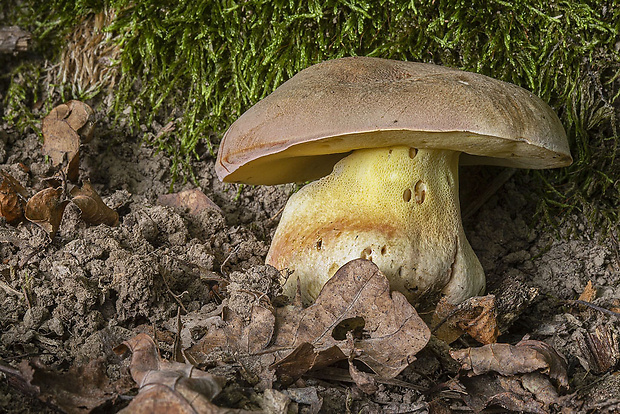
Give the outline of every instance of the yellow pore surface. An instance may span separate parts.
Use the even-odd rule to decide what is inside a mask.
[[[417,149],[404,147],[357,150],[336,164],[331,174],[305,186],[290,198],[284,211],[266,261],[279,269],[293,272],[285,285],[285,294],[294,295],[299,277],[303,298],[307,303],[314,300],[327,280],[343,265],[351,260],[362,257],[374,261],[390,281],[392,289],[402,291],[412,303],[440,292],[454,279],[461,285],[468,275],[456,275],[473,268],[477,279],[483,278],[472,286],[458,286],[449,292],[456,291],[454,301],[462,300],[461,296],[472,296],[471,290],[480,290],[484,285],[484,276],[479,263],[466,239],[462,228],[458,198],[458,152],[442,150]]]

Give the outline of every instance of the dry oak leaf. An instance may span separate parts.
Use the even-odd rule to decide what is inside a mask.
[[[54,166],[58,166],[62,164],[66,156],[68,163],[66,167],[66,174],[68,179],[73,182],[77,182],[79,175],[79,149],[81,142],[87,142],[92,136],[94,128],[94,114],[92,109],[86,104],[80,101],[73,100],[55,107],[42,121],[42,132],[44,140],[42,149],[42,153],[50,157]]]
[[[82,188],[75,187],[71,190],[72,202],[77,205],[81,212],[81,219],[87,223],[92,225],[105,224],[109,226],[117,226],[119,223],[119,217],[118,213],[106,205],[101,198],[88,181],[84,181]]]
[[[477,341],[483,344],[495,343],[499,335],[499,331],[497,319],[497,314],[494,295],[488,295],[484,296],[478,296],[470,298],[458,305],[454,305],[449,303],[443,298],[439,301],[432,318],[433,333],[440,339],[448,343],[452,343],[464,333],[468,333],[473,338]]]
[[[23,186],[13,177],[5,171],[0,170],[1,177],[0,188],[0,215],[5,218],[8,223],[13,224],[18,222],[24,217],[24,211],[25,201],[28,197],[27,193]]]
[[[193,189],[191,190],[186,190],[176,193],[160,195],[159,194],[157,202],[161,205],[165,206],[183,208],[188,210],[190,215],[196,216],[201,212],[205,210],[210,210],[222,213],[222,211],[219,206],[210,199],[199,189]]]
[[[267,303],[253,304],[249,319],[245,320],[238,314],[226,309],[222,316],[223,326],[212,325],[201,341],[187,352],[197,360],[206,360],[212,351],[221,350],[246,358],[245,366],[267,383],[273,380],[274,370],[283,383],[290,383],[312,369],[319,369],[345,359],[357,359],[363,362],[382,378],[393,378],[415,359],[415,355],[425,346],[430,337],[429,329],[403,295],[397,292],[390,293],[389,281],[371,261],[360,259],[345,264],[324,287],[313,306],[303,309],[300,303],[273,309]]]
[[[373,262],[363,259],[356,259],[342,266],[323,288],[314,304],[304,310],[287,307],[277,310],[277,326],[272,348],[288,348],[294,351],[281,351],[276,354],[280,360],[271,365],[279,376],[294,379],[311,369],[321,368],[341,359],[352,357],[363,362],[382,378],[394,378],[415,359],[415,355],[426,345],[430,337],[430,331],[412,306],[400,292],[390,292],[389,282]],[[347,339],[347,332],[352,332],[354,339],[354,351]],[[348,327],[343,330],[341,325],[349,323]]]
[[[531,340],[526,337],[514,346],[509,344],[491,344],[481,347],[450,351],[451,356],[461,364],[462,370],[466,371],[468,376],[476,376],[491,372],[495,372],[505,376],[529,373],[539,371],[548,375],[552,380],[556,381],[559,387],[564,390],[568,390],[567,364],[564,358],[554,348],[542,341]]]
[[[210,402],[222,389],[225,382],[225,378],[212,375],[197,369],[191,365],[174,362],[169,362],[161,359],[156,345],[152,338],[146,334],[142,333],[118,346],[113,350],[118,354],[122,355],[129,351],[132,352],[130,370],[132,377],[140,389],[138,394],[132,401],[121,413],[137,413],[166,414],[170,413],[205,414],[239,414],[252,413],[249,411],[218,407]]]
[[[218,349],[237,354],[246,355],[258,354],[267,347],[273,335],[275,323],[275,316],[270,306],[257,303],[252,305],[249,320],[245,320],[240,314],[224,306],[222,310],[221,324],[214,321],[212,326],[197,345],[189,349],[189,353],[196,359],[201,360],[199,353],[206,354]]]
[[[56,188],[47,188],[36,193],[26,204],[25,215],[26,219],[40,226],[49,234],[50,238],[54,237],[61,223],[64,210],[69,200],[62,200],[64,191],[62,187]]]

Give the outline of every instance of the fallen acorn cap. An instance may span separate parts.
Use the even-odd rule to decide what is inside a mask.
[[[527,168],[551,168],[569,165],[572,161],[565,132],[558,118],[548,105],[525,89],[481,75],[429,64],[362,57],[326,61],[303,70],[243,114],[227,131],[221,143],[216,164],[216,172],[223,181],[256,184],[274,184],[321,179],[305,186],[289,199],[267,257],[267,264],[294,272],[285,286],[285,292],[292,297],[298,277],[305,302],[314,300],[324,283],[346,262],[360,257],[372,260],[390,280],[391,288],[403,292],[411,302],[436,302],[438,293],[445,295],[450,303],[457,303],[484,290],[484,271],[464,235],[458,198],[458,163],[499,165]]]

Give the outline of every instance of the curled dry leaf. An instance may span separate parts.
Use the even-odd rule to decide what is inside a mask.
[[[71,190],[72,202],[77,205],[81,212],[81,219],[92,225],[105,224],[109,226],[115,226],[119,224],[119,217],[118,213],[106,205],[88,181],[84,181],[82,188],[75,187]]]
[[[513,411],[544,414],[549,412],[549,405],[559,402],[559,395],[551,381],[554,381],[561,390],[568,390],[568,382],[566,361],[555,349],[543,342],[525,338],[515,345],[503,344],[491,344],[478,348],[470,348],[451,352],[452,357],[459,361],[465,374],[458,382],[451,383],[451,388],[456,389],[460,387],[465,389],[464,399],[468,406],[477,412],[494,405]]]
[[[499,335],[499,331],[496,314],[495,295],[487,295],[470,298],[458,305],[454,305],[447,302],[444,298],[439,302],[433,315],[433,319],[432,323],[434,332],[437,337],[448,343],[453,342],[465,332],[480,343],[485,344],[495,343]]]
[[[69,200],[63,200],[63,187],[56,188],[48,188],[38,192],[27,202],[25,212],[26,219],[40,226],[49,234],[50,238],[54,237],[60,225],[65,207],[69,202]]]
[[[19,222],[23,218],[25,201],[28,198],[27,193],[23,186],[13,177],[5,171],[0,171],[0,215],[5,218],[8,223],[13,224]]]
[[[210,199],[199,189],[193,189],[182,191],[177,193],[161,195],[158,198],[158,203],[164,206],[174,207],[186,209],[188,210],[190,215],[197,216],[201,211],[208,210],[216,211],[220,213],[222,212],[219,206]]]
[[[145,334],[140,334],[113,349],[116,353],[121,355],[132,351],[130,370],[132,377],[140,388],[138,396],[134,398],[128,407],[120,412],[125,413],[150,413],[157,414],[171,413],[241,414],[250,412],[242,410],[220,408],[210,402],[222,389],[226,379],[195,369],[192,365],[165,361],[160,358],[156,344],[151,337]]]
[[[547,376],[537,372],[511,377],[506,377],[496,374],[490,374],[481,376],[460,378],[460,381],[453,380],[448,384],[449,388],[458,392],[462,397],[467,406],[477,413],[483,412],[487,408],[494,408],[501,407],[509,412],[514,412],[540,414],[549,414],[551,404],[559,403],[559,395]]]
[[[56,107],[42,120],[42,132],[44,139],[42,150],[43,154],[50,157],[54,166],[59,166],[67,159],[66,172],[67,178],[74,183],[78,180],[79,172],[79,149],[81,141],[86,142],[91,139],[94,128],[94,114],[91,108],[86,104],[80,101],[73,100]]]
[[[509,344],[491,344],[481,347],[450,351],[451,356],[461,364],[462,370],[466,371],[468,376],[476,376],[491,372],[496,372],[505,376],[541,371],[557,382],[560,388],[568,389],[567,367],[565,359],[552,347],[544,342],[525,338],[514,346]]]
[[[230,309],[224,307],[222,311],[222,324],[219,326],[212,326],[199,344],[188,351],[192,354],[203,353],[208,353],[215,349],[224,349],[236,354],[248,355],[258,353],[266,348],[272,337],[275,324],[275,316],[270,306],[262,306],[258,304],[252,305],[249,321],[245,320],[242,316]]]

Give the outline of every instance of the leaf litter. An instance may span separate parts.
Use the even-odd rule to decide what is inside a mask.
[[[477,348],[470,348],[451,351],[450,355],[461,364],[462,374],[459,379],[451,382],[450,387],[455,390],[466,390],[464,400],[468,406],[477,412],[496,405],[508,410],[532,413],[548,413],[551,405],[559,402],[559,392],[564,392],[568,390],[567,364],[565,358],[552,347],[544,342],[530,339],[526,337],[515,345],[505,344],[490,344]]]
[[[116,388],[104,397],[127,396],[128,385],[117,386],[115,381],[129,380],[116,358],[110,355],[111,343],[115,345],[132,337],[142,325],[152,320],[162,352],[177,361],[191,360],[195,345],[220,330],[219,349],[204,346],[211,354],[197,353],[195,362],[202,369],[225,375],[229,383],[216,399],[219,405],[282,412],[283,408],[344,413],[351,394],[352,404],[380,412],[386,401],[414,412],[426,409],[428,401],[460,401],[432,391],[432,385],[446,380],[447,362],[431,345],[415,354],[416,360],[401,372],[399,379],[386,380],[360,359],[374,349],[362,347],[372,324],[370,316],[356,314],[318,318],[328,342],[301,334],[300,326],[311,325],[300,316],[306,310],[294,303],[283,307],[275,274],[272,287],[261,284],[273,274],[261,263],[267,247],[264,241],[275,223],[269,220],[280,208],[284,198],[265,209],[269,199],[272,189],[248,189],[239,195],[211,179],[208,172],[201,172],[202,185],[221,209],[202,209],[190,215],[191,205],[174,210],[154,205],[157,196],[146,202],[122,189],[107,198],[109,205],[121,206],[119,227],[83,227],[83,213],[69,203],[53,243],[31,255],[15,242],[4,254],[2,297],[7,316],[1,315],[3,329],[1,346],[5,355],[41,354],[41,366],[51,375],[73,375],[86,361],[102,357],[101,364]],[[471,404],[477,396],[480,408],[496,406],[534,412],[550,412],[559,406],[581,409],[614,409],[613,398],[584,399],[584,391],[562,396],[543,367],[528,373],[501,374],[491,371],[476,376],[460,375],[459,400]],[[577,368],[589,366],[591,371],[613,373],[617,368],[617,328],[612,324],[594,324],[602,318],[592,309],[576,308],[558,318],[542,322],[534,335],[560,348]],[[119,173],[132,172],[132,161],[122,168],[100,167],[105,159],[97,154],[110,145],[95,134],[94,143],[81,147],[91,180],[115,190]],[[586,261],[585,276],[600,285],[609,276],[604,266],[614,266],[613,257],[592,248],[593,261]],[[534,272],[517,261],[529,259],[514,240],[518,255],[499,263],[495,276],[505,271],[509,278],[518,281],[513,268]],[[10,173],[29,190],[38,186],[35,175],[48,170],[35,162],[25,174],[15,165]],[[484,307],[473,306],[474,313],[456,313],[443,324],[469,325]],[[162,325],[179,334],[180,353],[161,342]],[[2,230],[19,234],[22,246],[28,245],[34,234],[25,223]],[[415,378],[422,378],[428,400],[418,394],[386,391],[386,384],[411,391],[421,386]],[[601,397],[614,388],[613,374],[592,387]],[[616,309],[619,305],[608,295],[589,298],[601,308]],[[496,305],[487,314],[496,318],[499,326],[506,313],[501,306],[501,295],[496,294]],[[541,302],[532,302],[533,292],[519,302],[519,313],[511,313],[513,319],[520,318],[523,306],[542,307]],[[150,153],[153,168],[147,175],[166,168],[165,161]],[[474,335],[466,332],[453,347],[465,346]],[[274,347],[281,332],[288,332],[290,342]],[[132,189],[134,177],[128,176],[120,188]],[[72,184],[64,183],[61,174],[52,185],[52,189]],[[176,326],[179,305],[183,305],[180,330]],[[108,319],[119,329],[109,337]],[[483,254],[482,260],[493,278],[493,268]],[[282,320],[293,322],[288,331],[278,323]],[[407,400],[407,395],[418,395],[419,401]],[[354,387],[342,387],[338,382],[354,383]],[[43,398],[50,394],[31,388]],[[318,369],[334,360],[336,366]],[[474,231],[472,245],[480,244]],[[245,210],[262,216],[243,215]],[[163,193],[167,188],[166,183],[158,187]],[[431,343],[446,344],[434,337]],[[63,293],[56,297],[53,288]],[[536,285],[545,293],[545,285]]]
[[[115,348],[115,352],[121,355],[131,351],[132,356],[130,367],[131,376],[139,387],[139,394],[131,401],[130,405],[119,412],[126,414],[144,413],[163,414],[169,413],[206,414],[244,414],[252,412],[246,410],[219,408],[211,402],[221,391],[226,381],[225,378],[215,376],[197,369],[193,365],[166,361],[160,358],[157,346],[151,337],[145,334],[140,334]]]
[[[255,358],[260,361],[256,375],[265,381],[273,380],[272,370],[284,384],[290,384],[309,371],[322,368],[344,360],[359,360],[382,378],[393,378],[415,360],[415,356],[428,342],[431,333],[410,303],[399,292],[390,292],[388,280],[371,261],[357,259],[346,264],[327,282],[314,304],[304,309],[298,302],[276,309],[263,299],[251,305],[251,317],[245,321],[236,313],[228,311],[223,318],[225,324],[223,328],[211,329],[193,350],[206,355],[217,348]],[[352,368],[354,375],[362,381],[368,381],[356,368]],[[357,321],[339,333],[339,328],[351,321]]]
[[[0,216],[4,217],[8,223],[15,224],[21,220],[24,216],[24,211],[25,205],[28,195],[24,187],[6,171],[0,170],[2,176],[0,184]]]
[[[94,133],[94,112],[88,105],[80,101],[72,100],[53,109],[42,121],[42,131],[44,142],[41,150],[42,154],[49,157],[54,167],[59,168],[53,177],[42,177],[41,181],[51,186],[39,191],[29,199],[27,190],[14,178],[6,172],[2,171],[3,180],[0,184],[0,213],[10,223],[17,223],[22,217],[42,227],[52,240],[59,229],[66,206],[72,201],[82,211],[81,218],[90,225],[104,224],[115,227],[119,222],[119,214],[105,204],[87,179],[80,187],[74,186],[67,195],[67,181],[78,182],[80,178],[79,165],[79,155],[80,145],[91,140]]]

